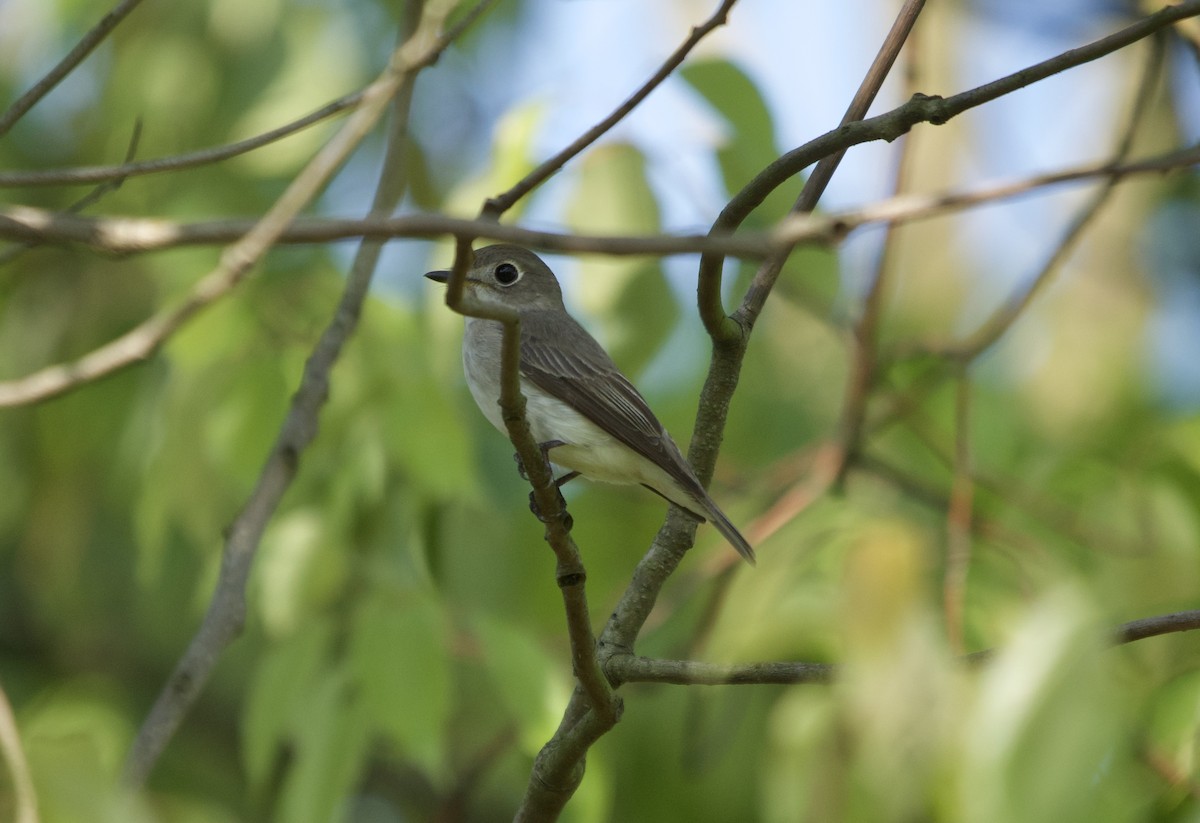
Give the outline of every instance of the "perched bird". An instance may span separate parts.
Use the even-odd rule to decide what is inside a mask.
[[[569,470],[556,481],[559,486],[577,476],[617,484],[641,484],[701,519],[709,520],[746,560],[754,564],[754,550],[709,496],[681,452],[638,391],[620,371],[599,343],[566,312],[557,278],[536,254],[514,245],[494,245],[476,251],[464,287],[476,300],[517,311],[520,321],[520,361],[521,389],[527,400],[526,416],[532,433],[552,463]],[[469,389],[483,414],[500,432],[506,432],[499,404],[502,325],[497,321],[467,317],[463,346],[464,368]],[[449,271],[433,271],[425,276],[442,284],[448,281]]]

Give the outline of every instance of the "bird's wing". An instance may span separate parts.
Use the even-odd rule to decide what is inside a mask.
[[[570,405],[603,430],[663,469],[685,489],[703,499],[704,492],[689,465],[639,392],[619,370],[600,345],[572,319],[563,324],[561,313],[556,316],[552,324],[543,312],[532,312],[521,315],[521,372],[542,390]]]

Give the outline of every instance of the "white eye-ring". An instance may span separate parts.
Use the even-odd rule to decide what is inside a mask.
[[[510,286],[516,283],[521,277],[521,273],[517,266],[509,262],[505,262],[496,266],[494,270],[494,276],[497,283],[502,286]]]

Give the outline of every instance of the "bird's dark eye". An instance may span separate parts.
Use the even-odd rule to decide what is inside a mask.
[[[520,273],[517,267],[511,263],[506,262],[497,265],[494,271],[496,282],[503,286],[509,286],[515,283],[520,277]]]

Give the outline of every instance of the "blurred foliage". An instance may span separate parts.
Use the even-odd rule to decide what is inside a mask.
[[[150,361],[55,400],[0,413],[0,683],[13,703],[46,821],[509,820],[537,751],[554,731],[572,685],[559,592],[508,445],[477,413],[463,387],[457,352],[461,324],[418,279],[424,247],[401,243],[405,283],[373,297],[335,372],[319,435],[262,543],[251,583],[249,622],[160,763],[144,796],[123,797],[115,783],[132,736],[201,617],[216,577],[223,534],[258,475],[310,350],[338,300],[345,248],[279,248],[239,291],[198,317]],[[956,661],[945,639],[942,587],[955,391],[929,358],[896,361],[881,372],[879,397],[906,397],[905,414],[868,438],[869,464],[758,543],[760,563],[720,587],[712,571],[730,552],[710,528],[666,590],[638,651],[719,661],[794,659],[844,662],[846,675],[834,686],[711,688],[627,686],[625,718],[589,755],[587,777],[565,815],[568,820],[1193,821],[1200,812],[1200,647],[1188,633],[1109,650],[1102,632],[1124,620],[1194,607],[1200,590],[1200,420],[1194,407],[1165,404],[1144,378],[1143,335],[1167,299],[1153,259],[1090,239],[1075,267],[971,374],[970,438],[976,517],[964,626],[968,646],[999,651],[979,667]],[[393,45],[397,3],[210,2],[143,5],[87,63],[0,142],[0,168],[30,169],[120,161],[137,117],[145,122],[139,157],[156,157],[229,142],[297,117],[363,84]],[[732,406],[714,496],[747,531],[806,480],[815,446],[835,434],[849,360],[838,255],[806,248],[794,257],[758,326]],[[214,248],[109,259],[74,249],[29,248],[0,269],[0,380],[83,354],[178,298],[218,259]],[[469,214],[541,159],[545,101],[523,99],[504,112],[466,94],[483,75],[500,75],[529,10],[517,3],[484,22],[429,80],[444,111],[418,92],[417,113],[454,126],[443,140],[415,122],[413,197],[424,208]],[[707,350],[689,298],[654,260],[583,258],[568,296],[630,374],[673,373],[642,386],[680,442],[686,442]],[[335,126],[328,122],[257,153],[196,171],[128,180],[91,211],[191,219],[261,213]],[[599,144],[574,163],[551,199],[533,198],[536,218],[588,232],[652,232],[665,223],[648,152],[625,136]],[[965,282],[988,267],[918,227],[900,235],[897,287],[889,294],[882,337],[900,351],[963,322]],[[664,512],[643,490],[571,485],[568,493],[597,622],[609,612]],[[725,128],[710,158],[730,195],[778,154],[772,107],[743,67],[712,55],[688,63],[681,78]],[[10,0],[0,31],[0,100],[12,100],[96,20],[96,4]],[[1153,215],[1200,205],[1200,186],[1142,182],[1111,209],[1124,237],[1165,249],[1195,284],[1195,230]],[[361,214],[380,145],[369,143],[314,211]],[[0,191],[6,201],[64,209],[84,192],[72,187]],[[791,186],[770,197],[752,225],[767,226],[795,196]],[[13,808],[8,770],[0,770],[0,820]]]

